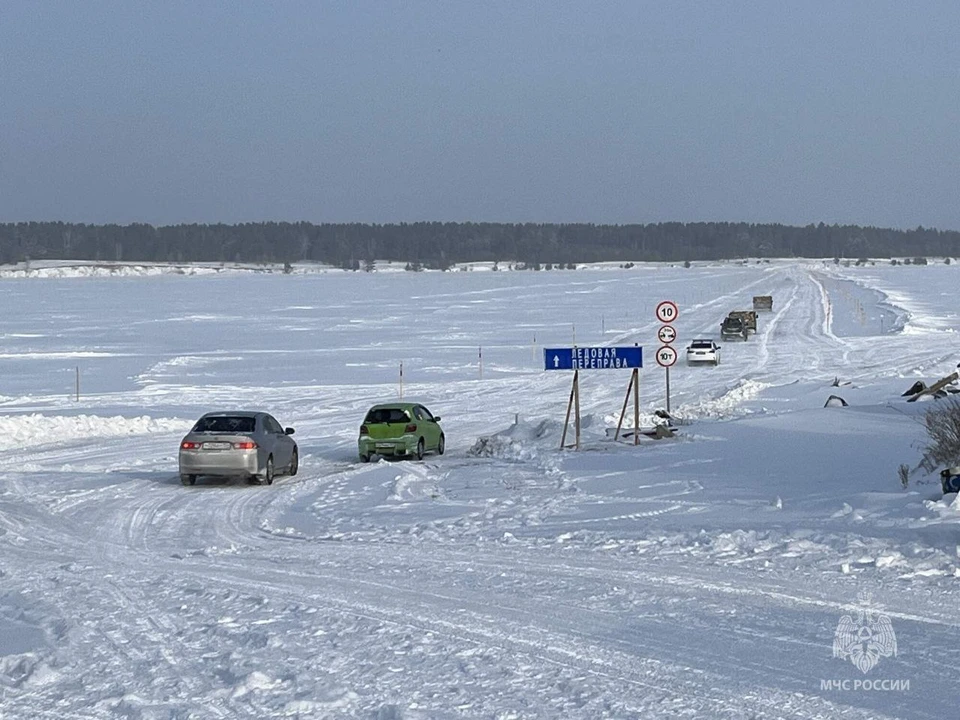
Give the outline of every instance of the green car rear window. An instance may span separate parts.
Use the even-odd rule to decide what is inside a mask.
[[[374,424],[385,423],[405,423],[409,421],[409,417],[405,410],[397,408],[382,408],[369,411],[364,421],[366,423]]]

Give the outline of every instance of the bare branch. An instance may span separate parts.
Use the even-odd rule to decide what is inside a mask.
[[[919,466],[928,472],[934,472],[938,467],[960,465],[960,401],[951,398],[928,410],[925,415],[924,422],[930,441],[924,449],[923,456]]]

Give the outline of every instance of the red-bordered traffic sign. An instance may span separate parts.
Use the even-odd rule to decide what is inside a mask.
[[[666,368],[673,366],[676,362],[678,357],[677,352],[674,348],[668,345],[663,345],[656,352],[656,359],[659,366]]]
[[[658,339],[663,343],[668,344],[672,343],[677,337],[676,330],[670,325],[664,325],[659,328],[657,335]]]
[[[661,301],[656,307],[656,315],[657,319],[664,323],[668,323],[676,321],[679,316],[678,306],[673,301]]]

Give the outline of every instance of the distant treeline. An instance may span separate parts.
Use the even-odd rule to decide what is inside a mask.
[[[186,262],[255,262],[288,263],[309,261],[356,269],[377,259],[410,263],[416,267],[445,268],[459,262],[494,261],[531,266],[609,261],[687,261],[749,258],[799,257],[856,259],[960,255],[960,232],[919,228],[908,230],[825,224],[802,226],[718,222],[638,224],[632,225],[461,223],[424,222],[391,224],[324,224],[272,222],[237,224],[154,226],[145,224],[119,225],[91,225],[56,222],[0,223],[0,264],[46,259],[101,261]]]

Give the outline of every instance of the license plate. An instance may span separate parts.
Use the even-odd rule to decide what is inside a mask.
[[[376,446],[377,449],[391,449],[395,446],[394,445],[393,443],[377,443]]]
[[[232,445],[228,442],[206,442],[202,444],[204,449],[215,450],[220,450],[229,449]]]

